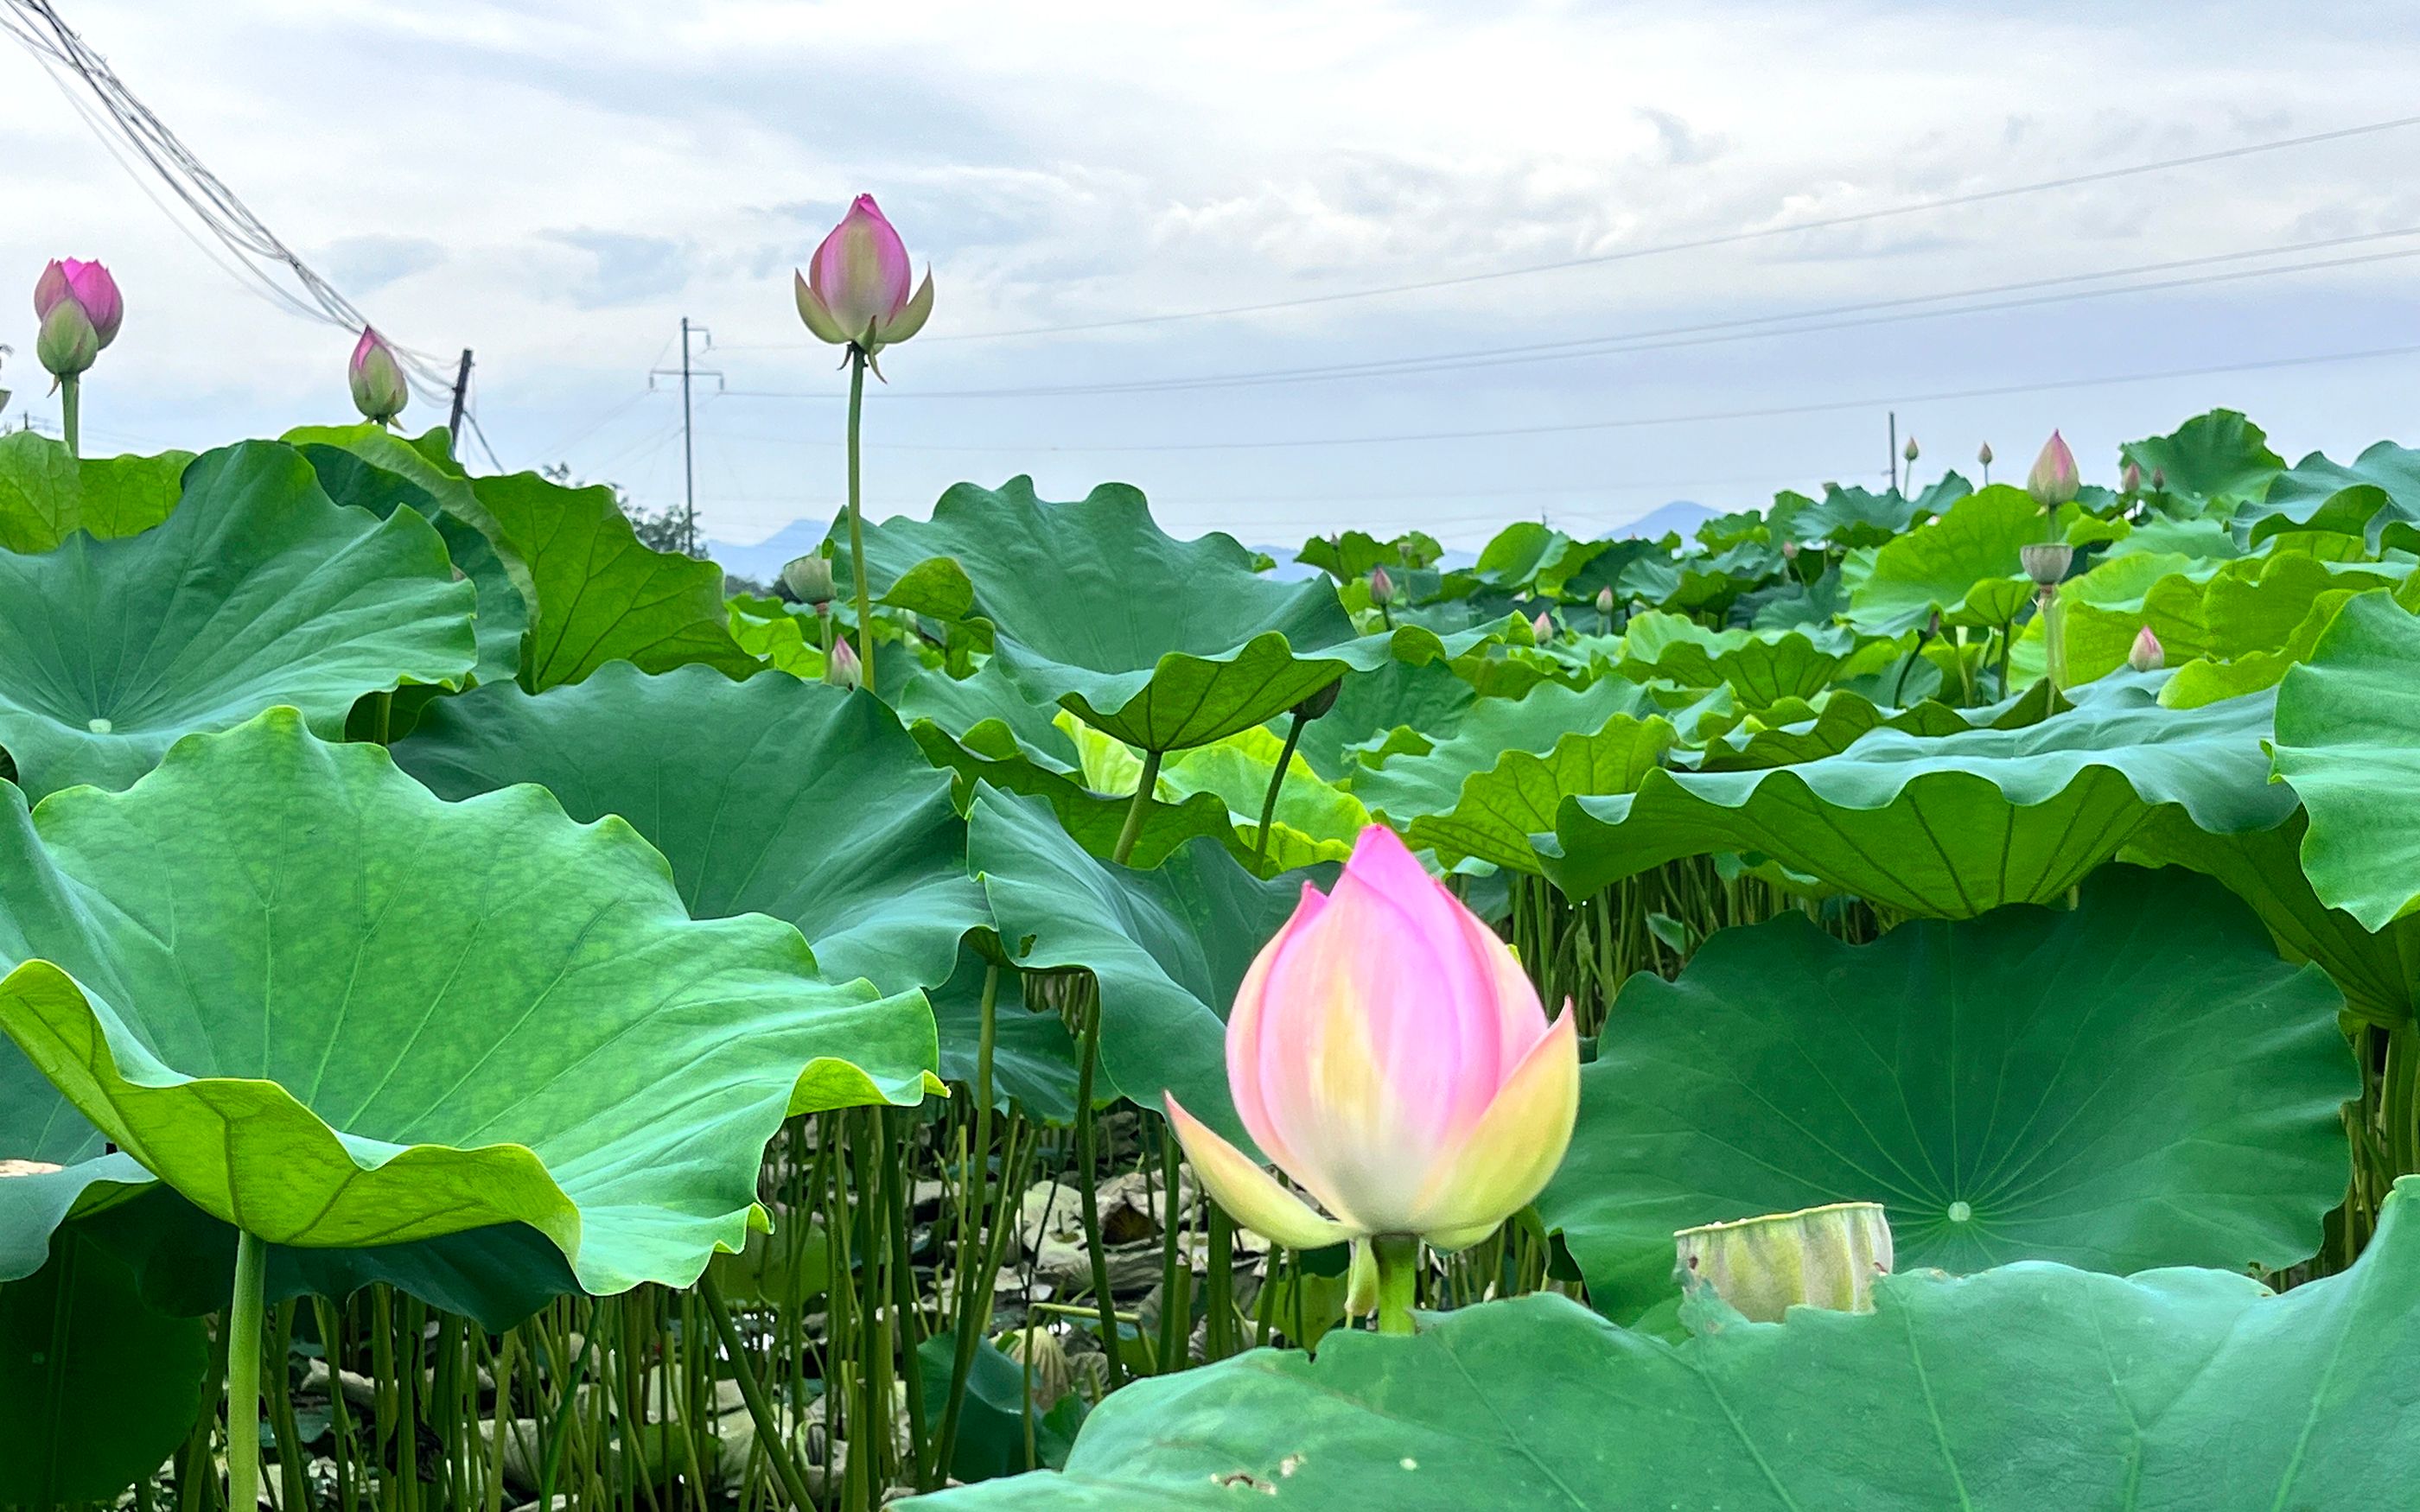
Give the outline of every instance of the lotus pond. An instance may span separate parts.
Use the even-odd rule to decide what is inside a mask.
[[[2410,1506],[2420,1474],[2420,453],[2286,460],[2243,415],[2219,410],[2130,445],[2108,479],[1786,493],[1678,538],[1587,540],[1515,523],[1461,567],[1420,533],[1310,540],[1295,581],[1225,535],[1173,540],[1126,485],[1049,501],[1026,480],[952,488],[924,518],[844,523],[777,594],[727,596],[719,567],[643,546],[608,490],[466,471],[439,431],[315,426],[193,455],[88,457],[31,433],[0,448],[0,1503],[214,1509],[237,1484],[275,1508],[2321,1508]]]

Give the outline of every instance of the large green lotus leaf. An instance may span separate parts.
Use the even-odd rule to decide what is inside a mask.
[[[78,530],[105,540],[138,533],[164,520],[178,501],[182,473],[194,458],[191,453],[172,451],[156,455],[78,459],[62,443],[29,430],[16,430],[0,437],[0,549],[23,554],[53,551]]]
[[[1896,635],[1923,626],[1936,610],[1947,625],[1999,625],[2015,617],[2035,591],[2020,569],[2020,548],[2045,539],[2041,509],[2021,489],[1997,484],[1959,501],[1933,521],[1883,544],[1875,552],[1870,572],[1852,588],[1848,621],[1864,634]]]
[[[2171,435],[2125,443],[2120,448],[2122,457],[2136,464],[2146,481],[2161,473],[2164,496],[2173,496],[2197,511],[2259,499],[2286,466],[2284,459],[2269,448],[2265,433],[2240,412],[2220,409],[2189,420]]]
[[[1227,812],[1238,856],[1249,862],[1259,850],[1260,814],[1283,748],[1283,739],[1264,727],[1253,727],[1212,743],[1172,753],[1160,768],[1154,794],[1166,804],[1182,807],[1204,794],[1216,796]],[[1264,874],[1348,856],[1357,835],[1372,822],[1369,812],[1350,792],[1323,780],[1298,753],[1290,759],[1262,862]],[[1063,713],[1059,721],[1078,750],[1084,782],[1095,792],[1132,791],[1140,781],[1143,757],[1131,748]]]
[[[301,455],[276,442],[246,442],[202,455],[185,471],[182,501],[161,526],[115,541],[77,534],[54,551],[36,556],[0,555],[0,742],[15,759],[20,783],[35,797],[74,783],[121,789],[151,767],[180,734],[226,728],[278,703],[298,706],[322,734],[339,735],[356,700],[367,693],[419,684],[459,687],[474,666],[473,587],[457,580],[441,537],[415,513],[382,520],[332,504]]]
[[[1610,540],[1582,541],[1537,521],[1515,521],[1502,530],[1482,548],[1471,571],[1480,584],[1501,591],[1533,594],[1554,600],[1599,557],[1615,546]]]
[[[930,1016],[921,999],[824,985],[798,932],[768,918],[691,921],[660,858],[621,820],[575,825],[544,790],[523,786],[449,805],[402,774],[380,747],[321,744],[293,709],[275,708],[228,733],[180,741],[157,770],[121,795],[80,788],[53,795],[30,818],[39,845],[0,872],[9,913],[39,952],[0,981],[0,1029],[105,1137],[206,1212],[276,1243],[324,1249],[388,1245],[517,1222],[545,1233],[587,1290],[610,1293],[647,1280],[687,1285],[716,1248],[736,1249],[764,1218],[753,1190],[764,1144],[791,1110],[919,1099],[935,1057]]]
[[[320,485],[334,501],[387,518],[398,506],[413,508],[436,527],[457,569],[471,580],[477,591],[477,684],[507,682],[518,674],[535,594],[526,565],[498,549],[488,532],[494,528],[464,477],[437,466],[411,445],[376,425],[304,427],[283,437],[310,461]]]
[[[2310,1256],[2349,1177],[2339,1108],[2361,1086],[2335,1017],[2344,998],[2319,969],[2280,962],[2255,917],[2216,882],[2184,872],[2109,868],[2086,879],[2074,910],[2015,906],[1973,920],[1913,920],[1862,948],[1842,943],[1795,914],[1711,935],[1673,982],[1641,972],[1623,985],[1583,1081],[1572,1150],[1538,1205],[1586,1273],[1593,1304],[1624,1319],[1672,1292],[1675,1229],[1840,1201],[1879,1201],[1887,1208],[1901,1270],[1931,1265],[1961,1273],[2030,1258],[2122,1273],[2168,1264],[2281,1270]]]
[[[1934,739],[1884,728],[1865,735],[1838,754],[1792,766],[1732,772],[1648,772],[1636,794],[1566,801],[1551,839],[1541,837],[1547,874],[1568,896],[1580,896],[1678,856],[1718,852],[1756,853],[1877,903],[1919,915],[1967,918],[2009,903],[2051,903],[2121,847],[2134,829],[2164,806],[2179,805],[2197,826],[2217,834],[2274,827],[2293,807],[2292,797],[2268,782],[2260,744],[2269,732],[2274,696],[2264,692],[2185,711],[2162,708],[2155,696],[2165,674],[2119,674],[2079,691],[2072,708],[2017,729],[1977,729]]]
[[[618,814],[665,856],[690,915],[706,919],[757,912],[791,922],[807,937],[828,980],[870,979],[888,994],[938,985],[952,973],[963,933],[986,922],[980,888],[965,874],[965,825],[950,801],[950,776],[928,765],[893,715],[871,695],[770,675],[736,683],[709,667],[690,666],[650,676],[626,662],[608,665],[582,683],[533,696],[503,684],[447,701],[395,748],[396,762],[442,797],[454,800],[527,781],[548,788],[575,820]]]
[[[1920,737],[1940,737],[1979,728],[2012,730],[2030,726],[2069,705],[2044,682],[2038,682],[2013,697],[1990,705],[1961,709],[1928,698],[1896,711],[1885,710],[1854,689],[1838,688],[1825,697],[1811,717],[1777,718],[1792,711],[1779,706],[1749,718],[1705,748],[1691,765],[1698,771],[1728,771],[1790,765],[1838,754],[1875,729],[1888,728]]]
[[[1169,750],[1204,744],[1268,719],[1351,671],[1373,671],[1400,653],[1410,661],[1459,654],[1497,632],[1474,629],[1446,639],[1408,625],[1389,636],[1361,637],[1326,579],[1277,584],[1253,572],[1251,554],[1223,533],[1179,542],[1156,528],[1139,490],[1105,484],[1076,503],[1037,500],[1031,479],[1019,476],[995,491],[959,484],[944,494],[928,520],[895,518],[864,529],[869,586],[888,604],[943,619],[978,618],[993,627],[998,663],[1035,702],[1057,703],[1139,749]],[[845,576],[849,553],[836,548],[835,566]]]
[[[1478,696],[1475,687],[1443,661],[1412,664],[1395,659],[1368,673],[1344,678],[1335,705],[1323,716],[1305,724],[1298,746],[1301,755],[1324,779],[1338,781],[1399,742],[1414,742],[1422,749],[1453,734]],[[1289,717],[1283,717],[1272,725],[1281,729]]]
[[[1895,489],[1877,494],[1863,487],[1829,484],[1820,502],[1792,491],[1778,494],[1768,515],[1769,529],[1776,539],[1793,541],[1803,546],[1821,542],[1838,548],[1875,548],[1908,531],[1931,513],[1924,503]]]
[[[1189,841],[1148,872],[1099,860],[1070,840],[1038,801],[979,788],[970,821],[969,866],[982,876],[1002,943],[1029,969],[1089,968],[1098,980],[1102,1022],[1100,1070],[1111,1088],[1144,1106],[1156,1106],[1161,1091],[1173,1088],[1187,1109],[1235,1139],[1244,1137],[1227,1089],[1223,1023],[1250,960],[1289,917],[1300,898],[1302,874],[1264,882],[1255,878],[1214,842]]]
[[[147,1305],[125,1264],[71,1229],[59,1234],[50,1264],[30,1277],[0,1284],[0,1505],[44,1507],[84,1503],[112,1504],[134,1481],[154,1472],[191,1432],[206,1398],[209,1350],[200,1319],[166,1316]]]
[[[2215,878],[2256,910],[2281,951],[2290,960],[2315,962],[2345,995],[2348,1012],[2389,1028],[2409,1024],[2420,1011],[2420,914],[2408,915],[2373,933],[2345,912],[2319,902],[2303,870],[2299,854],[2307,829],[2307,816],[2299,810],[2274,829],[2219,835],[2202,832],[2174,810],[2156,817],[2135,833],[2123,856],[2145,864],[2183,866]]]
[[[1559,682],[1541,682],[1518,699],[1482,699],[1471,705],[1455,734],[1424,751],[1407,751],[1389,756],[1380,765],[1353,774],[1351,790],[1373,814],[1401,828],[1424,816],[1449,814],[1460,805],[1466,784],[1476,775],[1495,770],[1515,752],[1544,759],[1570,736],[1596,736],[1621,721],[1640,723],[1666,712],[1648,690],[1621,677],[1604,677],[1579,689]],[[1672,716],[1683,731],[1694,730],[1704,713],[1728,708],[1728,695],[1720,695]]]
[[[1323,1512],[1547,1507],[1577,1512],[1719,1508],[1724,1512],[2248,1512],[2402,1506],[2420,1473],[2420,1393],[2411,1364],[2420,1346],[2420,1183],[2408,1177],[2386,1203],[2373,1245],[2352,1269],[2274,1295],[2246,1276],[2177,1268],[2123,1278],[2033,1261],[1961,1278],[1922,1272],[1880,1278],[1869,1314],[1796,1307],[1781,1324],[1711,1319],[1679,1345],[1617,1327],[1559,1296],[1531,1296],[1454,1311],[1408,1339],[1343,1330],[1327,1335],[1316,1357],[1264,1349],[1117,1392],[1088,1418],[1063,1473],[1029,1474],[922,1499],[931,1510],[1037,1508],[1057,1512],[1162,1512],[1275,1504]]]
[[[2236,514],[2235,524],[2254,545],[2282,532],[2313,531],[2338,532],[2361,538],[2373,552],[2383,547],[2420,547],[2420,453],[2383,440],[2366,449],[2350,466],[2337,464],[2316,452],[2273,480],[2262,499],[2246,504]]]
[[[1066,831],[1095,856],[1112,855],[1131,806],[1133,792],[1103,793],[1088,785],[1081,754],[1070,733],[1055,722],[1056,707],[1031,702],[995,662],[987,662],[968,678],[953,678],[939,670],[923,671],[904,686],[896,707],[929,763],[957,774],[957,804],[967,809],[978,782],[1048,800]],[[1194,792],[1177,804],[1148,798],[1129,860],[1135,867],[1153,868],[1172,850],[1197,837],[1214,837],[1245,860],[1250,848],[1237,838],[1229,806],[1214,793]]]
[[[2306,554],[2288,550],[2165,574],[2134,600],[2102,603],[2082,600],[2062,606],[2070,686],[2097,679],[2123,665],[2140,630],[2148,626],[2160,640],[2166,666],[2180,669],[2197,660],[2225,662],[2287,648],[2322,598],[2388,584],[2409,576],[2408,565],[2327,563]],[[2040,627],[2032,624],[2013,650],[2012,664],[2020,674],[2039,674],[2044,670]],[[2112,569],[2141,559],[2120,559]]]
[[[1329,573],[1341,582],[1365,577],[1374,568],[1385,565],[1392,573],[1421,569],[1437,561],[1444,549],[1434,537],[1415,529],[1384,542],[1359,530],[1350,530],[1333,538],[1314,536],[1306,540],[1295,556],[1299,563]]]
[[[1650,770],[1659,768],[1676,739],[1672,724],[1655,715],[1642,720],[1618,713],[1597,731],[1564,734],[1544,754],[1508,749],[1495,766],[1466,777],[1453,807],[1443,813],[1419,815],[1407,825],[1406,839],[1415,847],[1432,848],[1449,867],[1471,856],[1531,874],[1542,871],[1530,836],[1551,832],[1561,803],[1568,797],[1633,792]]]
[[[640,542],[610,486],[567,487],[528,472],[471,480],[477,504],[495,524],[497,545],[504,553],[526,564],[532,582],[534,611],[520,674],[531,692],[580,681],[609,662],[626,659],[651,672],[698,662],[746,677],[763,666],[731,639],[721,568],[710,562],[653,550]]]
[[[2420,778],[2420,621],[2382,592],[2350,600],[2319,640],[2310,661],[2288,671],[2276,693],[2274,772],[2298,793],[2310,816],[2302,849],[2302,865],[2318,898],[2374,931],[2420,908],[2420,817],[2409,798]]]
[[[1735,629],[1713,632],[1681,616],[1651,610],[1634,616],[1625,628],[1621,664],[1621,674],[1640,683],[1658,677],[1696,689],[1729,685],[1743,709],[1763,710],[1789,699],[1811,699],[1825,689],[1852,648],[1845,633],[1757,632]]]

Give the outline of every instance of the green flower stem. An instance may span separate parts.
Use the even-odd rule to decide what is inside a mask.
[[[734,1377],[756,1430],[756,1443],[787,1494],[799,1507],[818,1505],[791,1453],[791,1445],[748,1357],[745,1343],[709,1271],[699,1278],[698,1291],[733,1367]]]
[[[1306,715],[1298,706],[1293,713],[1283,745],[1265,794],[1255,841],[1253,872],[1260,873],[1266,856],[1270,834],[1282,786],[1306,722]]]
[[[851,560],[858,619],[859,647],[862,687],[876,688],[874,639],[872,629],[870,592],[866,575],[862,539],[861,491],[861,428],[864,378],[868,359],[863,351],[853,346],[849,348],[850,388],[846,423],[847,509]]]
[[[2043,626],[2047,675],[2054,690],[2063,689],[2066,685],[2066,660],[2062,618],[2055,585],[2046,585],[2040,590],[2040,602]]]
[[[1184,1367],[1190,1332],[1190,1273],[1181,1243],[1181,1224],[1185,1214],[1181,1203],[1181,1155],[1172,1125],[1161,1120],[1162,1225],[1162,1279],[1156,1373],[1164,1374]]]
[[[1212,1363],[1224,1358],[1232,1351],[1232,1335],[1234,1332],[1235,1315],[1233,1296],[1233,1225],[1215,1201],[1206,1204],[1208,1234],[1208,1272],[1205,1281],[1205,1355]]]
[[[1138,840],[1143,817],[1154,795],[1164,752],[1155,749],[1145,753],[1137,787],[1110,858],[1115,864],[1126,864]]]
[[[1096,984],[1085,1022],[1080,1052],[1076,1115],[1078,1197],[1104,1350],[1108,1363],[1108,1387],[1112,1390],[1124,1383],[1125,1374],[1118,1341],[1118,1322],[1098,1213],[1094,1089],[1101,1036],[1101,1006]],[[1143,793],[1148,793],[1157,758],[1156,751],[1147,761]],[[1131,833],[1139,821],[1130,815],[1125,848],[1130,850]]]
[[[953,1319],[954,1341],[953,1368],[931,1465],[920,1468],[919,1489],[933,1489],[952,1462],[967,1390],[977,1348],[990,1322],[996,1266],[978,1267],[970,1256],[988,1253],[990,1245],[974,1243],[970,1233],[975,1225],[961,1221],[958,1249],[959,1294]],[[973,1130],[960,1199],[962,1212],[980,1215],[988,1210],[992,1085],[997,1036],[997,999],[1001,967],[988,962],[981,995]]]
[[[257,1504],[261,1468],[259,1433],[266,1257],[266,1243],[249,1231],[239,1230],[233,1288],[228,1315],[226,1384],[228,1507],[246,1510]]]
[[[61,419],[64,442],[70,455],[80,457],[80,375],[60,378]]]
[[[1416,1237],[1382,1234],[1372,1241],[1378,1274],[1378,1333],[1407,1335],[1414,1333],[1413,1308],[1416,1297],[1419,1242]]]

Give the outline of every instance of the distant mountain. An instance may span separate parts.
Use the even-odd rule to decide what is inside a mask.
[[[821,521],[794,520],[762,541],[749,546],[709,539],[706,544],[707,556],[721,565],[727,574],[749,579],[770,585],[787,562],[816,549],[824,538],[829,526]]]
[[[1677,532],[1685,539],[1692,535],[1700,523],[1717,517],[1718,512],[1693,501],[1674,500],[1637,518],[1615,527],[1608,534],[1652,540],[1669,532]]]

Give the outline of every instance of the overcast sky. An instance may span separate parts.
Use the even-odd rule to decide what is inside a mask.
[[[2395,6],[1792,4],[1534,5],[1233,0],[1203,6],[393,0],[57,0],[59,11],[264,222],[403,343],[442,358],[477,348],[476,411],[505,467],[561,461],[660,506],[681,496],[678,396],[659,378],[685,314],[713,332],[696,414],[697,501],[707,533],[742,542],[833,507],[842,486],[840,377],[796,320],[788,281],[856,191],[875,192],[939,289],[927,332],[883,357],[891,383],[869,397],[868,509],[923,514],[947,484],[1031,472],[1058,498],[1113,478],[1141,486],[1171,530],[1291,544],[1316,531],[1419,525],[1464,545],[1521,516],[1591,533],[1676,497],[1733,508],[1792,485],[1879,480],[1889,404],[1927,478],[1989,440],[2014,476],[2055,424],[2100,477],[2119,443],[2220,403],[2247,409],[2288,455],[2419,436],[2412,355],[2081,386],[2082,381],[2420,345],[2420,128],[1839,227],[1242,316],[1163,317],[1484,274],[1873,210],[2420,114],[2420,37]],[[350,414],[341,374],[350,337],[273,308],[212,264],[103,147],[26,53],[0,42],[0,148],[11,212],[0,220],[0,287],[57,254],[102,257],[126,290],[127,327],[86,384],[92,448],[197,447]],[[1109,393],[1021,392],[1274,372],[1668,332],[1626,352],[1434,364],[1425,371]],[[23,298],[0,318],[16,412],[51,417]],[[1876,323],[1875,302],[1965,290],[2055,302]],[[2371,261],[2080,300],[2078,290],[2359,258]],[[2007,285],[2252,252],[2194,268],[2009,291]],[[1737,322],[1849,307],[1793,334]]]

